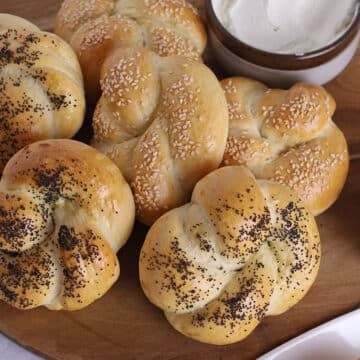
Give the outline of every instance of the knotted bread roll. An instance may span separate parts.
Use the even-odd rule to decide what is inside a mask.
[[[227,165],[247,165],[258,178],[272,180],[288,186],[296,191],[305,204],[314,215],[322,213],[336,201],[345,183],[349,166],[349,158],[347,144],[344,136],[332,120],[336,105],[334,100],[323,87],[301,83],[295,85],[288,91],[274,89],[269,89],[264,85],[256,81],[239,77],[224,79],[222,85],[225,91],[228,103],[230,120],[228,140],[223,162]]]
[[[148,49],[119,49],[106,60],[102,69],[101,82],[103,93],[97,105],[93,119],[94,137],[93,145],[111,158],[119,167],[130,184],[134,194],[139,221],[150,224],[166,211],[187,202],[197,181],[220,165],[225,148],[228,129],[228,116],[226,100],[221,87],[215,76],[205,65],[180,57],[160,57]]]
[[[11,156],[24,146],[36,141],[49,138],[71,138],[82,125],[85,111],[85,104],[81,70],[76,56],[71,47],[56,35],[41,31],[36,26],[21,18],[6,14],[0,14],[0,155],[0,173]]]
[[[194,7],[184,0],[65,0],[57,16],[55,32],[69,42],[76,52],[78,56],[83,70],[87,95],[92,100],[97,100],[99,91],[99,76],[102,63],[113,50],[123,47],[146,47],[162,56],[181,55],[196,60],[201,60],[201,56],[206,44],[206,33],[200,17]]]
[[[118,168],[106,157],[96,150],[84,144],[70,140],[47,140],[31,144],[20,151],[7,163],[0,184],[0,299],[19,309],[31,309],[42,305],[53,310],[75,310],[83,308],[102,296],[114,283],[119,275],[119,265],[116,253],[126,242],[132,229],[135,214],[133,198],[129,187],[123,178]]]
[[[320,261],[320,240],[315,220],[296,195],[285,186],[264,180],[256,180],[247,167],[223,167],[206,176],[196,186],[190,203],[167,213],[152,226],[147,236],[140,254],[139,266],[141,285],[149,300],[164,311],[167,319],[173,327],[185,335],[202,342],[221,345],[237,342],[249,335],[264,317],[283,313],[303,298],[316,278]]]

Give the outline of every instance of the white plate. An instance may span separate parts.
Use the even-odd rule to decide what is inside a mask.
[[[360,309],[338,318],[309,331],[298,337],[284,344],[272,351],[260,357],[258,360],[349,360],[360,360]]]

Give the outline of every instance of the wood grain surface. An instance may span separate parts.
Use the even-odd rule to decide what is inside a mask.
[[[333,208],[317,219],[322,239],[322,263],[318,279],[306,298],[286,314],[277,317],[265,319],[255,331],[245,341],[231,346],[219,347],[204,345],[186,338],[173,330],[164,318],[161,312],[149,303],[143,294],[138,281],[138,256],[147,228],[137,225],[134,234],[119,254],[122,267],[120,280],[104,297],[88,308],[77,312],[52,312],[42,309],[25,312],[18,311],[0,303],[0,331],[21,344],[49,358],[70,360],[91,359],[252,359],[297,335],[317,325],[353,309],[360,305],[360,246],[359,227],[360,197],[360,160],[353,160],[351,166],[349,178],[341,197]],[[335,120],[344,131],[348,139],[351,153],[354,159],[360,156],[360,49],[353,61],[344,73],[326,87],[337,99],[338,107]],[[55,14],[60,5],[61,0],[0,0],[0,12],[6,12],[25,17],[46,30],[52,29]],[[215,65],[210,49],[207,54],[207,63],[220,74],[225,73]],[[202,1],[194,1],[201,6]]]

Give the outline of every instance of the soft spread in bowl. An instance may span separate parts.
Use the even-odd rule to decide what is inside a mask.
[[[357,0],[212,0],[215,13],[222,24],[231,34],[246,44],[264,51],[282,54],[294,54],[301,55],[319,49],[332,43],[348,29],[357,10]]]

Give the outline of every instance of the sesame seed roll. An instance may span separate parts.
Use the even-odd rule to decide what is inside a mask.
[[[88,97],[92,101],[96,101],[100,95],[99,78],[101,65],[108,55],[117,48],[128,47],[147,47],[161,56],[181,55],[199,61],[206,44],[206,31],[199,15],[194,7],[185,0],[64,0],[56,20],[55,32],[69,42],[78,55],[84,74],[86,92]]]
[[[228,130],[228,115],[226,101],[223,91],[214,74],[203,64],[180,57],[162,57],[146,49],[128,49],[117,49],[105,62],[101,74],[102,95],[97,105],[93,119],[94,137],[92,144],[111,158],[119,167],[132,188],[135,199],[138,219],[147,224],[151,224],[166,211],[187,202],[197,181],[220,165],[225,148]]]
[[[285,185],[296,191],[305,204],[314,215],[319,215],[332,205],[338,197],[345,183],[349,166],[349,157],[346,139],[341,131],[332,120],[336,105],[334,99],[324,88],[314,85],[302,83],[298,83],[288,90],[270,89],[263,84],[253,80],[239,77],[225,79],[221,82],[228,102],[229,118],[229,135],[223,162],[227,165],[247,165],[258,178],[271,180]]]

